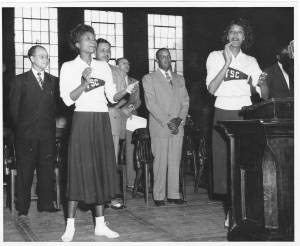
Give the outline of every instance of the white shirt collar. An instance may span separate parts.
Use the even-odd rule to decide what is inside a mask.
[[[157,69],[165,76],[163,77],[166,77],[166,73],[168,73],[171,78],[172,78],[171,70],[169,69],[167,72],[160,68]]]
[[[239,54],[238,52],[237,56],[234,56],[232,52],[230,51],[232,55],[233,60],[234,59],[237,59],[244,54],[242,51],[242,49],[240,49]]]
[[[289,88],[289,77],[287,73],[283,68],[281,63],[278,61],[278,63],[277,61],[278,65],[280,68],[284,77],[286,82]]]
[[[40,75],[43,80],[44,80],[44,71],[41,71],[39,72],[32,67],[32,71],[35,77],[38,78],[38,73],[41,73],[41,75]]]

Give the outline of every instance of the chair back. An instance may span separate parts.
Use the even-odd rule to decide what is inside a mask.
[[[135,130],[132,135],[132,142],[135,146],[135,155],[134,155],[136,160],[137,168],[139,168],[145,163],[152,163],[153,159],[154,159],[152,154],[151,147],[151,140],[149,132],[150,131],[146,128],[142,128]]]

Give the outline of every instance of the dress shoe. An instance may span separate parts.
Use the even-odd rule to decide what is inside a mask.
[[[180,205],[184,203],[185,202],[181,199],[167,199],[169,203],[174,203]]]
[[[164,206],[165,204],[164,200],[154,200],[155,205],[158,206]]]
[[[38,211],[41,212],[48,212],[52,213],[60,211],[62,209],[58,209],[54,207],[53,207],[49,209],[39,209],[38,207]]]
[[[119,210],[125,208],[124,204],[123,206],[123,201],[119,199],[113,199],[110,204],[110,208],[111,208],[115,210]]]

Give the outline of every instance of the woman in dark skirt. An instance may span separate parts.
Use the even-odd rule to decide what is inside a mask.
[[[65,232],[62,237],[62,241],[72,241],[75,231],[75,218],[78,202],[81,201],[87,204],[95,204],[95,235],[113,238],[119,237],[118,233],[113,231],[107,227],[104,218],[104,204],[115,197],[117,190],[116,181],[117,175],[113,144],[111,132],[111,128],[107,105],[107,98],[111,103],[115,103],[128,93],[132,93],[136,88],[130,84],[125,90],[116,93],[116,85],[113,83],[111,71],[107,63],[91,59],[96,49],[96,44],[94,31],[92,27],[81,24],[71,31],[71,42],[74,48],[78,51],[79,55],[73,61],[65,62],[62,66],[60,76],[60,86],[61,96],[68,107],[75,103],[75,109],[73,117],[68,154],[68,171],[67,186],[68,208],[67,223]]]

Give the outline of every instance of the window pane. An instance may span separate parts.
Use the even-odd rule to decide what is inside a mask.
[[[175,59],[179,60],[183,60],[183,54],[182,50],[177,50],[176,53],[177,58]]]
[[[163,47],[167,47],[168,43],[168,40],[164,38],[162,38],[161,41],[160,46]]]
[[[107,22],[107,12],[105,11],[100,11],[100,22]]]
[[[177,70],[182,72],[183,70],[183,62],[181,61],[177,61]]]
[[[169,16],[169,25],[171,26],[175,26],[176,25],[176,21],[175,18],[177,17],[174,16]]]
[[[115,25],[113,24],[109,24],[107,28],[108,28],[108,33],[106,34],[110,35],[114,35],[115,33]]]
[[[49,18],[55,20],[57,20],[57,9],[55,8],[50,8],[49,10],[50,14]]]
[[[32,18],[41,18],[40,13],[40,8],[34,8],[36,7],[32,8]]]
[[[107,34],[107,24],[100,24],[100,34],[105,34],[103,35]]]
[[[153,15],[152,14],[148,14],[148,26],[155,24],[154,23],[153,19]]]
[[[49,27],[49,21],[47,20],[41,20],[41,30],[43,31],[47,31],[48,33],[49,29],[48,31]]]
[[[159,15],[154,15],[154,25],[161,25],[161,16]]]
[[[57,45],[50,45],[50,56],[57,56],[58,52]]]
[[[154,70],[154,61],[155,60],[151,59],[149,61],[149,72],[155,71]]]
[[[111,23],[115,23],[115,13],[113,12],[108,12],[107,16],[108,14],[108,22]]]
[[[22,18],[15,18],[15,30],[22,30],[23,28],[23,22]]]
[[[50,31],[53,32],[57,32],[57,20],[50,20]]]
[[[153,37],[148,37],[148,47],[149,49],[154,48],[154,46]]]
[[[21,43],[16,43],[15,46],[15,53],[18,57],[18,55],[23,55],[23,44]]]
[[[123,35],[123,24],[116,24],[116,35]]]
[[[51,68],[58,68],[58,57],[52,56],[50,58]]]
[[[24,19],[24,30],[31,30],[31,19]]]
[[[176,62],[172,61],[171,63],[172,71],[176,72]]]
[[[84,10],[84,16],[85,22],[90,22],[92,20],[91,15],[91,11],[89,10]]]
[[[175,39],[175,28],[168,28],[168,38]]]
[[[33,19],[32,22],[32,31],[40,31],[41,30],[40,21],[41,20],[37,20]]]
[[[161,17],[161,21],[162,23],[161,24],[165,26],[168,26],[169,25],[168,20],[168,16],[166,15],[162,15]]]
[[[153,26],[149,26],[148,29],[148,35],[149,37],[153,37],[154,35],[154,27]]]
[[[182,28],[178,28],[177,26],[176,31],[176,38],[182,38]]]
[[[173,39],[168,39],[168,48],[173,49],[177,48],[175,46],[175,40]]]
[[[116,23],[122,23],[122,18],[123,20],[122,16],[122,13],[118,12],[116,14]]]
[[[17,43],[19,43],[23,42],[23,32],[21,31],[15,31],[15,42]]]
[[[23,56],[17,56],[14,58],[16,58],[15,63],[16,61],[16,68],[23,68]]]
[[[32,42],[35,43],[41,43],[41,33],[39,32],[32,32]]]
[[[109,41],[111,45],[112,46],[116,46],[115,43],[115,36],[111,35],[107,36],[107,41]]]
[[[51,69],[51,74],[57,77],[58,77],[58,69]]]
[[[23,17],[26,17],[31,18],[31,8],[23,8]]]
[[[50,18],[49,17],[49,9],[47,8],[41,8],[41,18],[46,19]]]
[[[28,43],[32,42],[31,35],[31,31],[24,31],[24,42]]]
[[[116,48],[115,47],[111,47],[111,58],[115,58],[116,56]]]
[[[122,57],[123,57],[123,48],[117,47],[116,50],[116,57],[119,57],[117,58]]]
[[[95,21],[99,21],[100,19],[99,15],[99,11],[92,11],[92,20]]]
[[[16,7],[14,10],[15,19],[17,17],[22,17],[23,15],[22,11],[23,9],[24,8]]]
[[[24,68],[29,69],[27,68],[31,68],[31,63],[29,59],[28,58],[24,58]]]
[[[148,53],[149,59],[155,59],[155,57],[154,53],[155,53],[154,49],[149,49],[149,55]]]
[[[176,49],[183,49],[182,44],[182,39],[176,39]]]
[[[116,46],[121,47],[123,46],[123,36],[116,36]]]
[[[182,27],[182,17],[180,16],[176,16],[176,26],[181,27]]]
[[[32,45],[33,44],[24,44],[23,53],[24,56],[27,56],[28,51]]]
[[[49,43],[49,33],[47,32],[41,32],[41,43]]]
[[[23,67],[22,69],[16,68],[16,75],[22,74],[23,72]]]
[[[50,32],[50,43],[53,44],[58,44],[58,40],[57,33]]]
[[[170,51],[171,58],[172,60],[176,60],[176,50],[171,50],[170,48],[169,52]]]

